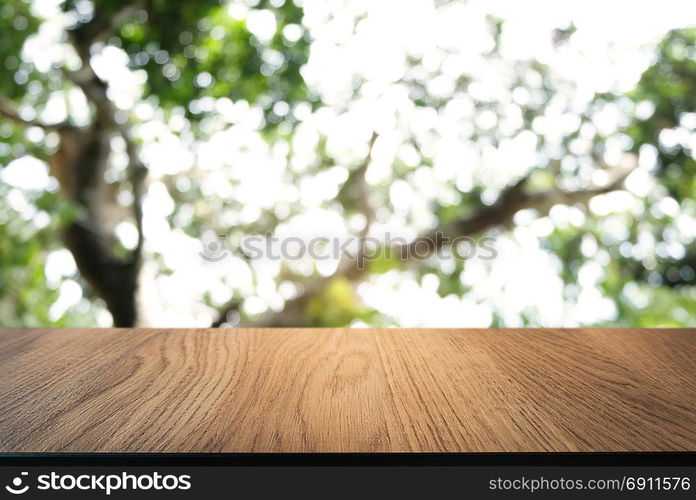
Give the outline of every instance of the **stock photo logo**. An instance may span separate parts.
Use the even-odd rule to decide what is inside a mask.
[[[204,260],[211,262],[219,262],[231,254],[224,246],[227,236],[224,234],[215,234],[214,232],[208,231],[202,237],[201,241],[203,249],[199,254]]]
[[[384,238],[366,237],[321,237],[305,238],[294,236],[282,238],[272,234],[248,236],[240,242],[238,247],[231,248],[227,234],[217,234],[212,231],[205,231],[200,241],[202,248],[198,255],[208,262],[219,262],[235,253],[241,253],[248,260],[268,259],[293,261],[308,258],[315,261],[337,260],[342,259],[356,262],[359,268],[363,269],[365,262],[381,259],[400,261],[423,261],[431,258],[463,260],[476,258],[484,260],[493,260],[498,256],[494,239],[486,237],[479,238],[463,237],[451,238],[441,232],[409,241],[399,236],[395,237],[386,232]]]
[[[16,495],[20,495],[27,492],[30,486],[24,484],[24,477],[28,476],[28,472],[21,472],[19,477],[18,475],[11,480],[11,484],[5,486],[6,491],[12,494]]]
[[[117,491],[138,491],[157,490],[161,491],[188,490],[192,488],[191,475],[162,474],[158,472],[137,475],[124,472],[116,474],[60,474],[52,471],[50,474],[43,474],[36,477],[37,482],[36,489],[42,491],[71,491],[75,490],[95,492],[108,496]],[[5,487],[6,491],[13,495],[21,495],[31,490],[28,481],[28,472],[21,472],[19,476],[15,476]]]

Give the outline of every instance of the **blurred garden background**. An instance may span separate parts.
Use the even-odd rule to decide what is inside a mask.
[[[582,2],[491,0],[452,1],[426,0],[3,0],[0,13],[0,326],[399,326],[403,327],[638,326],[696,326],[696,3],[690,0]],[[388,245],[386,235],[413,242],[432,234],[470,238],[489,250],[458,259],[446,246],[438,254],[416,262],[378,257],[359,268],[351,257],[285,259],[253,258],[242,250],[245,238],[256,235],[302,238],[369,237]]]

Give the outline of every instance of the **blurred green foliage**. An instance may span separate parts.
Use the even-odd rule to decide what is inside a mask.
[[[0,183],[0,316],[2,325],[8,327],[31,327],[51,325],[58,327],[69,327],[89,326],[94,324],[94,316],[100,305],[84,299],[79,305],[58,316],[49,314],[49,309],[58,301],[60,282],[48,279],[45,273],[46,254],[62,248],[59,231],[74,215],[74,209],[59,198],[56,191],[17,190]],[[29,207],[27,213],[19,213],[11,204]],[[79,280],[78,276],[72,274],[69,278]]]
[[[16,98],[22,96],[30,79],[30,74],[34,72],[32,65],[22,61],[21,50],[28,36],[36,32],[40,23],[32,14],[30,8],[30,2],[26,0],[5,0],[0,7],[0,59],[3,75],[0,79],[0,93],[9,98]]]
[[[579,273],[588,259],[582,243],[589,241],[600,246],[609,256],[599,290],[616,306],[617,316],[611,325],[638,326],[696,326],[696,242],[688,245],[681,259],[661,250],[674,243],[676,219],[657,207],[666,196],[678,203],[680,213],[696,215],[696,157],[692,144],[679,140],[679,129],[696,129],[696,28],[671,31],[659,45],[653,62],[629,95],[597,95],[594,111],[612,103],[631,110],[632,121],[618,133],[630,143],[629,151],[640,156],[654,152],[656,189],[644,198],[641,215],[611,214],[605,218],[587,217],[582,226],[557,226],[541,244],[561,261],[566,301],[577,300]],[[227,3],[216,0],[181,1],[150,0],[103,43],[125,50],[130,68],[147,74],[143,97],[165,114],[183,113],[196,137],[210,136],[211,128],[202,126],[218,99],[243,100],[264,110],[262,133],[268,138],[291,138],[297,119],[294,108],[303,103],[316,110],[322,103],[306,85],[300,71],[307,60],[311,41],[302,24],[303,10],[296,2],[261,0],[252,7],[272,12],[275,29],[270,39],[262,41],[250,32],[247,22],[229,15]],[[86,299],[57,318],[48,313],[58,298],[60,284],[48,279],[43,270],[47,254],[63,247],[59,231],[74,214],[74,209],[62,202],[55,189],[38,192],[0,184],[0,321],[3,326],[73,326],[93,324],[96,312],[102,307],[78,275],[63,277],[80,283]],[[25,110],[40,109],[52,92],[72,87],[58,67],[42,73],[22,58],[22,46],[40,26],[28,0],[5,0],[0,7],[0,60],[5,74],[0,80],[0,94],[24,105]],[[351,282],[339,276],[307,303],[304,312],[308,326],[345,326],[357,320],[373,324],[390,324],[390,320],[362,305]],[[175,206],[168,218],[172,226],[198,238],[205,227],[222,233],[229,228],[214,216],[225,208],[243,209],[237,201],[208,197],[195,180],[184,187],[168,178]],[[0,165],[26,154],[44,158],[56,149],[56,133],[30,132],[24,127],[7,121],[0,122]],[[370,274],[376,275],[395,270],[413,273],[417,279],[431,272],[439,275],[439,294],[463,296],[472,290],[458,278],[466,263],[460,262],[447,274],[428,261],[415,271],[381,255],[369,263]],[[480,185],[458,195],[456,199],[431,207],[441,225],[458,220],[481,208],[487,186]],[[522,76],[532,70],[540,75],[542,102],[549,102],[555,90],[544,65],[534,61],[518,63],[517,87],[529,86]],[[448,100],[431,96],[423,82],[406,78],[414,106],[442,109]],[[530,178],[535,190],[553,186],[558,176],[558,158],[550,158],[547,164],[539,165]],[[269,231],[280,221],[276,211],[267,210],[249,228],[239,223],[230,238]],[[70,36],[86,36],[85,0],[64,0],[62,10],[75,16]],[[100,15],[109,20],[123,7],[121,0],[99,0],[93,4]],[[316,174],[334,165],[322,137],[317,147],[320,159],[314,167]],[[531,104],[522,107],[524,127],[529,130],[544,106]],[[659,258],[649,258],[637,251],[647,234],[654,242]],[[411,168],[397,160],[392,167],[395,178],[408,179]],[[628,234],[626,238],[613,235],[606,221],[610,219],[618,221]],[[374,187],[374,199],[387,205],[389,185]],[[558,31],[554,44],[564,44],[575,31],[574,27]],[[161,255],[151,256],[161,274],[171,273]],[[353,212],[355,199],[337,200],[345,214]],[[477,103],[477,110],[496,110],[497,102]],[[595,153],[601,154],[608,137],[598,137]],[[501,23],[491,19],[493,33],[500,37]],[[566,147],[579,136],[577,132],[564,139]],[[432,158],[424,154],[421,164],[432,167]],[[463,76],[456,85],[466,89],[468,80]],[[23,213],[15,209],[19,203],[29,206]],[[500,317],[493,317],[493,326],[504,324]],[[499,137],[491,136],[490,145],[495,148]],[[485,135],[477,128],[472,139]],[[531,313],[525,324],[535,324]],[[497,40],[490,57],[496,58]],[[288,174],[287,183],[298,180]],[[202,301],[213,306],[208,295]]]
[[[695,153],[689,144],[670,139],[669,134],[681,128],[694,130],[695,124],[684,123],[684,118],[696,113],[696,29],[672,30],[658,46],[655,60],[643,74],[637,86],[628,96],[635,113],[634,118],[623,132],[631,141],[633,154],[655,155],[653,172],[657,183],[656,188],[642,200],[643,207],[640,214],[633,216],[627,214],[615,215],[629,236],[625,239],[608,233],[602,219],[589,219],[584,227],[556,228],[547,242],[550,249],[563,261],[563,277],[568,286],[569,299],[573,299],[577,289],[578,272],[586,259],[581,250],[582,239],[588,235],[610,254],[611,259],[605,269],[606,277],[600,285],[603,294],[613,300],[617,309],[617,320],[611,325],[653,327],[696,326],[696,246],[687,244],[684,258],[676,259],[667,254],[666,248],[676,241],[676,220],[659,209],[658,204],[667,195],[679,204],[679,213],[696,214],[696,166]],[[641,254],[640,239],[648,235],[658,252],[657,259]],[[601,103],[624,99],[624,96],[600,96]]]
[[[253,104],[259,103],[264,107],[268,123],[277,123],[281,117],[274,114],[272,108],[274,103],[284,100],[295,102],[308,99],[307,90],[299,71],[306,58],[309,43],[304,36],[292,41],[283,36],[283,29],[290,24],[301,30],[301,9],[289,1],[274,9],[276,27],[275,34],[269,42],[263,44],[250,33],[245,22],[232,18],[218,0],[173,3],[162,0],[152,2],[148,10],[131,22],[124,25],[112,42],[122,47],[131,57],[132,68],[143,68],[147,73],[147,93],[157,99],[158,103],[166,109],[184,106],[189,120],[202,114],[191,104],[202,97],[244,99]],[[267,0],[257,3],[257,8],[262,9],[269,7]]]

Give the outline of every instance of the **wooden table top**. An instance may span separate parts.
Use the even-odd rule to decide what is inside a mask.
[[[696,451],[696,330],[234,330],[150,329],[16,330],[0,329],[0,452],[412,452],[587,451]]]

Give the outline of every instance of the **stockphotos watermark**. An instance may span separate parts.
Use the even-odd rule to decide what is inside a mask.
[[[28,472],[22,472],[10,480],[10,484],[5,485],[6,491],[14,495],[21,495],[30,490],[49,491],[87,491],[109,495],[116,491],[140,491],[157,490],[162,491],[187,490],[191,489],[191,475],[161,474],[157,472],[149,474],[131,474],[124,472],[117,474],[60,474],[53,472],[36,476],[36,482],[33,487],[29,485],[30,480]]]
[[[309,259],[316,261],[336,261],[343,258],[355,261],[358,268],[363,269],[369,262],[378,260],[393,261],[424,261],[432,258],[464,260],[475,258],[486,260],[494,260],[497,256],[493,238],[483,237],[476,239],[466,236],[452,238],[441,232],[425,237],[420,237],[410,241],[403,237],[395,237],[388,233],[381,239],[373,237],[302,237],[298,236],[280,237],[270,233],[263,235],[252,235],[233,241],[229,234],[208,232],[202,236],[202,251],[198,254],[205,260],[211,262],[219,262],[232,255],[241,255],[247,260],[282,260],[293,261]]]

